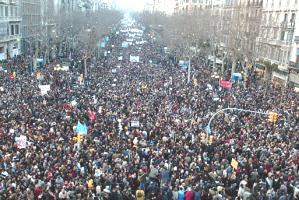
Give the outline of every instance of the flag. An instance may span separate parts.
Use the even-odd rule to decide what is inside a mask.
[[[236,170],[238,167],[238,162],[234,159],[232,159],[231,164],[232,167]]]
[[[79,120],[76,127],[76,133],[78,134],[87,135],[88,130],[88,126],[87,128],[86,124],[81,124],[81,123]]]
[[[90,116],[90,121],[93,122],[95,118],[95,112],[91,111],[89,112]]]
[[[219,85],[224,88],[229,89],[232,87],[232,83],[229,81],[223,80],[219,80]]]
[[[100,42],[100,46],[99,44],[100,48],[105,48],[106,44],[105,42]]]

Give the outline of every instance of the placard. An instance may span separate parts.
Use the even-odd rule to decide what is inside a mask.
[[[131,127],[136,128],[138,128],[140,126],[139,121],[131,121]]]

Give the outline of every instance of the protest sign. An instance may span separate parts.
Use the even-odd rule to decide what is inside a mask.
[[[139,125],[139,121],[131,121],[131,127],[136,128],[138,128],[140,124]]]
[[[232,83],[229,81],[223,80],[219,80],[219,85],[224,88],[229,89],[232,87]]]
[[[140,60],[139,56],[134,56],[130,55],[130,62],[139,62]]]
[[[50,91],[50,85],[39,85],[39,89],[41,90],[41,95],[43,95],[47,94],[48,91]]]
[[[17,146],[18,149],[23,149],[27,147],[27,137],[23,135],[20,135],[20,137],[15,137],[15,139]]]

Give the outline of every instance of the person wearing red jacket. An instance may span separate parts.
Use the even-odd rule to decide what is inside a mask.
[[[190,187],[186,190],[185,195],[185,200],[193,200],[194,196],[194,193]]]

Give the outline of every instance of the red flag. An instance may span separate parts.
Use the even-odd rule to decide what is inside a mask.
[[[232,83],[229,81],[223,80],[219,80],[219,85],[224,88],[229,89],[232,87]]]
[[[91,111],[90,112],[90,121],[93,122],[95,118],[95,112]]]

